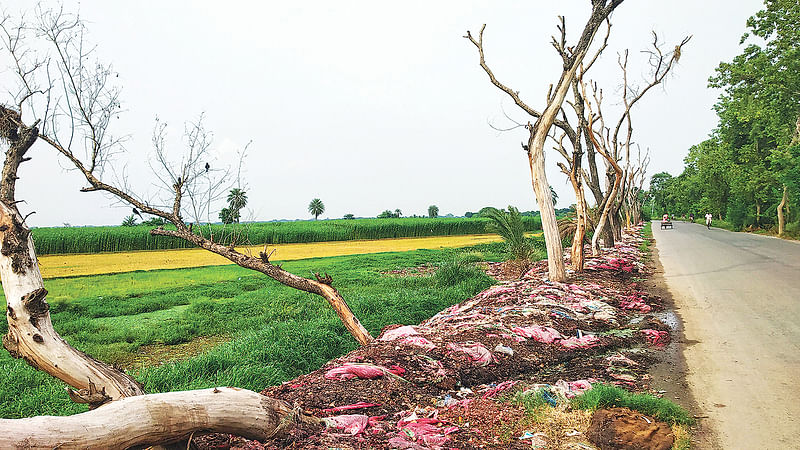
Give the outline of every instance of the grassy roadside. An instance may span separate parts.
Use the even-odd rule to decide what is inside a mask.
[[[234,266],[211,267],[46,280],[54,327],[70,344],[104,361],[127,367],[149,392],[156,392],[226,385],[258,390],[314,370],[329,360],[357,347],[324,299],[288,288],[262,275]],[[284,263],[284,268],[300,275],[327,271],[351,307],[370,332],[376,335],[382,327],[394,323],[415,324],[444,308],[480,292],[494,282],[481,271],[462,263],[478,256],[497,259],[501,244],[487,244],[469,249],[444,249],[311,259]],[[70,403],[63,392],[63,384],[0,351],[0,417],[13,418],[40,415],[63,415],[81,412],[86,408]],[[380,272],[423,265],[448,267],[447,274],[410,277],[385,276]],[[179,359],[160,365],[153,365],[152,353],[160,360]],[[0,333],[6,333],[7,324],[1,323]]]

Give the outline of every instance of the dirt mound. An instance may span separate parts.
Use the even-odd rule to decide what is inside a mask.
[[[589,429],[586,434],[590,441],[598,446],[603,450],[670,450],[674,442],[674,436],[670,426],[666,423],[657,421],[653,418],[627,408],[598,409],[593,416]]]

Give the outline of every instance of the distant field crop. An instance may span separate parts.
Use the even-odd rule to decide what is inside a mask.
[[[333,309],[322,298],[281,285],[265,276],[234,265],[202,268],[143,272],[45,280],[53,325],[71,345],[101,360],[129,370],[149,393],[219,386],[236,386],[257,391],[313,370],[357,347],[357,343],[345,330]],[[374,336],[389,323],[415,324],[453,304],[469,298],[495,282],[466,261],[501,258],[502,244],[494,243],[466,249],[445,249],[322,258],[286,262],[283,267],[295,274],[328,273],[358,318]],[[84,412],[87,406],[71,403],[62,383],[1,350],[0,363],[0,419]],[[422,266],[450,268],[443,277],[437,271],[427,276],[406,277],[386,276],[383,272]],[[0,336],[9,326],[0,320]],[[5,309],[5,302],[0,292],[0,308]]]
[[[38,258],[44,279],[149,270],[172,269],[234,264],[228,259],[203,249],[183,249],[64,255],[46,255]],[[459,235],[372,240],[355,240],[271,245],[268,250],[272,254],[271,261],[284,261],[346,255],[407,251],[419,249],[431,249],[464,247],[500,241],[500,237],[496,235]],[[240,252],[249,255],[257,255],[263,246],[237,247]]]
[[[195,227],[195,231],[209,237],[213,234],[215,241],[228,244],[236,237],[236,245],[253,245],[377,239],[388,238],[461,235],[486,233],[487,218],[401,218],[397,219],[367,219],[254,223]],[[141,226],[129,227],[116,226],[112,227],[65,227],[37,228],[33,230],[33,237],[38,255],[81,253],[117,252],[141,250],[154,250],[192,248],[192,244],[182,240],[168,237],[150,235],[151,226]],[[527,231],[534,231],[542,229],[539,217],[522,217]]]

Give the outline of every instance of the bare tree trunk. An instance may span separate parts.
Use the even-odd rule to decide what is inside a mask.
[[[786,205],[788,198],[787,187],[784,183],[783,190],[782,199],[780,203],[777,208],[778,222],[778,235],[781,236],[783,235],[785,226],[784,209]]]
[[[588,214],[586,208],[586,203],[585,194],[580,183],[580,179],[571,176],[571,181],[576,194],[576,228],[571,250],[571,258],[573,270],[579,273],[583,273],[585,260],[584,247]]]
[[[540,121],[547,121],[549,116],[549,124],[538,126],[529,139],[529,162],[531,171],[533,188],[538,205],[539,205],[543,231],[545,239],[548,258],[548,274],[550,280],[562,282],[566,280],[566,272],[563,257],[563,245],[561,240],[551,196],[549,184],[546,177],[543,150],[546,138],[557,110],[548,108],[544,112]],[[564,95],[560,95],[563,102]],[[563,94],[567,93],[565,88]]]
[[[755,201],[756,209],[756,226],[760,228],[761,205],[758,200]]]
[[[29,128],[16,120],[13,127],[19,131],[5,138],[9,143],[0,183],[0,275],[7,304],[8,333],[2,338],[3,345],[13,357],[24,359],[28,364],[61,380],[80,391],[69,391],[73,401],[97,406],[109,400],[144,394],[143,389],[133,378],[71,347],[53,328],[46,299],[47,293],[44,287],[38,264],[31,234],[16,206],[15,185],[19,164],[26,160],[24,156],[38,137],[38,129],[35,124]],[[4,110],[10,114],[15,112]]]
[[[273,399],[248,390],[226,387],[137,396],[115,401],[98,409],[80,414],[62,417],[42,416],[24,419],[0,419],[0,448],[31,449],[105,449],[164,444],[185,440],[195,433],[210,432],[228,433],[262,441],[281,436],[297,423],[323,424],[324,420],[305,415],[284,401]]]

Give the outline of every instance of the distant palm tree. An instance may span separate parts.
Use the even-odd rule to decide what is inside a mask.
[[[398,218],[402,216],[402,211],[400,209],[396,209],[394,215]]]
[[[322,201],[318,198],[314,198],[308,205],[308,210],[315,218],[317,221],[318,216],[325,211],[325,207]]]
[[[430,218],[434,218],[438,217],[439,211],[439,210],[438,206],[434,205],[430,205],[428,209],[428,214]]]
[[[553,206],[557,205],[556,204],[558,199],[558,195],[551,185],[550,187],[549,185]]]
[[[133,226],[137,225],[136,220],[136,218],[132,214],[126,217],[125,217],[121,225],[124,226]]]
[[[239,224],[240,211],[247,203],[248,198],[247,197],[246,192],[239,188],[233,188],[228,195],[227,199],[229,206],[229,211],[228,215],[232,220]]]

